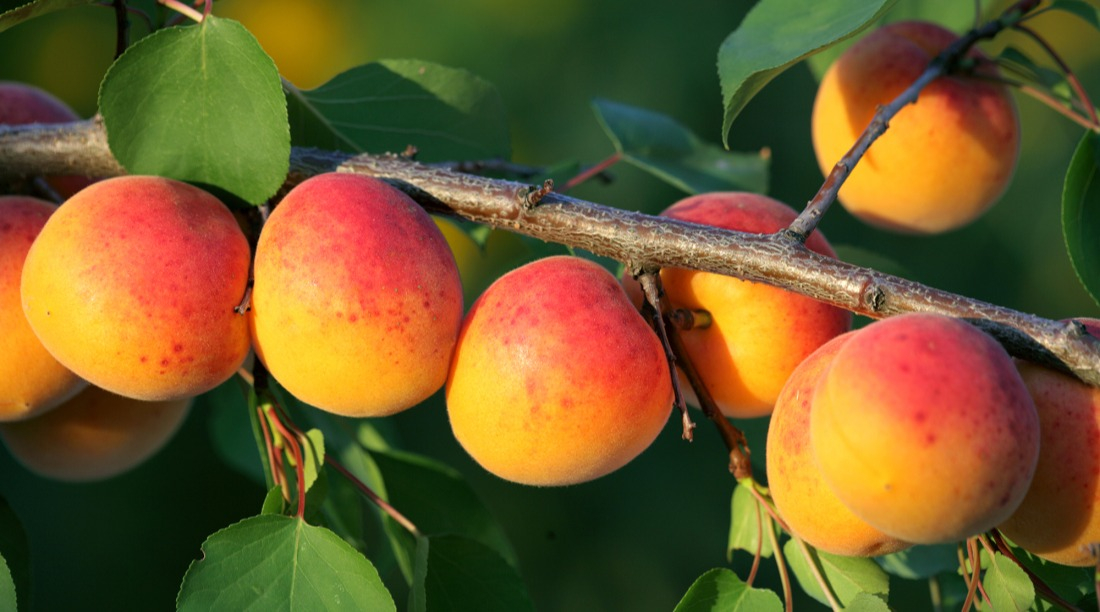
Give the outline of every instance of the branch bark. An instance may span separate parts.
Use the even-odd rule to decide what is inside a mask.
[[[390,155],[356,155],[295,147],[285,189],[313,175],[332,171],[357,173],[382,178],[401,189],[430,211],[457,215],[473,221],[586,250],[638,267],[685,267],[771,284],[875,319],[910,312],[930,312],[967,319],[999,339],[1012,354],[1071,374],[1095,386],[1100,386],[1100,341],[1088,334],[1080,324],[1053,321],[937,289],[911,281],[815,254],[786,232],[758,236],[616,209],[556,193],[547,193],[535,207],[526,202],[532,185],[465,174]],[[0,126],[0,178],[45,174],[81,174],[102,178],[126,173],[110,153],[103,126],[95,120],[54,125]]]

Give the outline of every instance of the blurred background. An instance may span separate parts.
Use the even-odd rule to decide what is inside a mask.
[[[718,47],[753,4],[745,1],[689,0],[685,3],[563,0],[372,1],[366,0],[225,0],[215,3],[214,14],[242,21],[256,36],[288,79],[304,90],[320,85],[344,69],[380,58],[417,58],[466,69],[496,84],[507,106],[516,162],[551,166],[566,159],[595,164],[615,151],[591,112],[590,100],[600,97],[665,113],[710,142],[719,143],[722,107],[715,65]],[[439,396],[389,421],[403,448],[430,456],[460,469],[501,522],[516,548],[523,576],[538,610],[671,610],[696,577],[712,567],[731,566],[744,578],[750,559],[739,553],[730,564],[726,551],[733,480],[726,470],[726,453],[715,431],[702,422],[693,443],[681,442],[676,418],[651,449],[625,468],[596,482],[562,489],[538,489],[509,484],[485,473],[468,459],[450,435],[442,400]],[[60,485],[33,478],[0,449],[0,490],[25,525],[31,548],[36,609],[170,609],[184,572],[208,534],[259,511],[264,491],[220,461],[213,451],[206,422],[217,407],[200,402],[175,440],[151,462],[127,475],[96,485]],[[922,283],[1051,318],[1098,315],[1098,307],[1079,286],[1066,256],[1060,228],[1061,179],[1082,129],[1028,98],[1018,97],[1023,127],[1023,149],[1016,177],[1002,200],[977,223],[934,238],[903,236],[867,227],[836,206],[821,227],[843,257],[884,268]],[[55,93],[85,117],[95,113],[97,87],[114,53],[114,17],[110,8],[86,7],[51,14],[0,33],[0,80],[27,81]],[[816,79],[804,63],[780,75],[750,103],[732,126],[730,147],[740,151],[772,150],[771,195],[799,209],[822,184],[808,134]],[[571,194],[605,204],[656,213],[686,194],[636,169],[620,163],[609,186],[590,181]],[[1048,13],[1033,24],[1053,42],[1095,97],[1100,98],[1100,34],[1072,16]],[[935,15],[960,32],[972,23],[971,4],[950,0],[903,2],[888,17]],[[742,423],[754,434],[754,446],[762,455],[764,423]],[[766,563],[761,581],[774,581],[773,563]],[[149,31],[140,20],[133,21],[135,38]],[[1011,43],[1030,52],[1036,48],[1018,38]],[[3,1],[0,10],[23,3]],[[156,14],[152,2],[138,2]]]

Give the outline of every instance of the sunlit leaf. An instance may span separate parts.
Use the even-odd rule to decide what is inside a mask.
[[[778,612],[783,610],[783,604],[775,592],[748,586],[733,572],[724,568],[717,568],[708,571],[695,581],[675,608],[675,612]]]
[[[810,55],[859,32],[891,5],[894,0],[819,0],[812,2],[797,0],[760,0],[749,12],[737,29],[728,36],[719,49],[718,68],[725,109],[722,131],[723,144],[728,145],[728,134],[734,120],[750,99],[781,72]]]
[[[817,563],[825,580],[842,605],[846,605],[862,592],[883,598],[887,597],[889,589],[889,577],[871,558],[838,556],[808,547],[811,562]],[[794,540],[789,540],[783,547],[785,557],[799,583],[807,594],[824,604],[829,603],[824,593],[811,571],[806,558]]]
[[[727,558],[731,558],[733,550],[742,550],[752,555],[756,555],[758,551],[762,557],[771,557],[774,551],[767,530],[773,527],[769,516],[749,489],[747,484],[738,484],[734,490],[731,502],[731,519],[727,549]]]
[[[1025,571],[1014,562],[1004,555],[998,553],[993,555],[984,575],[982,584],[989,598],[992,608],[1000,612],[1029,610],[1035,602],[1035,591],[1034,586]]]
[[[1062,223],[1065,242],[1075,272],[1089,294],[1100,305],[1100,183],[1098,170],[1100,166],[1100,135],[1087,131],[1075,151],[1066,174],[1062,199]]]

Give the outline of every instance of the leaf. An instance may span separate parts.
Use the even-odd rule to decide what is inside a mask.
[[[177,601],[177,610],[203,612],[223,610],[396,610],[396,606],[371,563],[328,529],[312,526],[298,519],[277,515],[263,515],[249,518],[211,535],[202,546],[203,558],[192,563],[185,575]]]
[[[1025,54],[1014,47],[1008,45],[998,56],[996,60],[998,64],[1006,69],[1016,73],[1022,77],[1056,93],[1060,93],[1066,90],[1066,80],[1063,74],[1055,70],[1036,64]]]
[[[1016,547],[1013,552],[1021,562],[1059,595],[1069,601],[1073,601],[1095,589],[1094,576],[1095,572],[1094,568],[1082,567],[1073,567],[1047,561]]]
[[[236,21],[208,16],[201,25],[163,29],[135,43],[110,67],[101,86],[99,100],[111,151],[130,173],[157,175],[221,188],[253,204],[263,203],[282,185],[289,167],[290,141],[286,107],[276,67],[251,34]]]
[[[413,144],[418,150],[417,159],[424,162],[476,159],[509,158],[510,143],[503,101],[493,85],[466,71],[417,60],[387,60],[359,66],[342,73],[314,90],[299,90],[287,82],[285,86],[294,145],[357,152],[400,153]]]
[[[410,595],[409,609],[420,612],[448,611],[493,612],[519,612],[535,609],[520,577],[514,568],[493,550],[474,540],[453,535],[418,537],[414,579]]]
[[[324,445],[324,440],[322,432],[317,429],[311,429],[305,432],[308,441],[301,443],[301,447],[303,455],[303,475],[307,493],[316,481],[320,472],[324,465],[324,458],[325,454]]]
[[[25,21],[56,11],[94,3],[94,0],[36,0],[0,13],[0,33]]]
[[[769,158],[767,153],[731,153],[715,145],[703,142],[692,132],[671,118],[652,111],[597,98],[593,103],[594,110],[603,128],[624,160],[689,193],[736,190],[763,192],[767,190]]]
[[[839,556],[809,548],[811,560],[818,564],[825,579],[842,605],[848,605],[859,593],[866,593],[886,599],[888,594],[889,580],[887,575],[873,560],[868,558]],[[811,572],[810,568],[797,543],[793,539],[787,541],[784,546],[784,552],[789,566],[806,593],[827,606],[827,598]]]
[[[0,610],[30,610],[31,575],[30,566],[30,550],[26,532],[19,518],[5,499],[0,498],[0,552],[5,564],[5,572],[10,576],[3,581],[11,580],[15,595],[22,595],[17,598],[18,607],[3,606],[5,599],[0,598]]]
[[[731,502],[731,519],[727,550],[727,559],[731,559],[734,550],[743,550],[754,556],[760,551],[761,556],[770,558],[773,553],[771,541],[767,534],[767,529],[775,529],[766,511],[748,488],[751,484],[739,484],[734,489]]]
[[[1062,200],[1062,222],[1064,239],[1074,270],[1090,296],[1100,305],[1100,242],[1097,238],[1100,231],[1100,181],[1097,176],[1100,162],[1100,135],[1086,131],[1070,162],[1065,179]]]
[[[902,551],[876,558],[875,561],[888,573],[906,579],[926,579],[946,571],[953,571],[958,568],[959,563],[955,546],[948,544],[940,545],[918,545]]]
[[[734,120],[750,99],[775,77],[790,66],[818,51],[855,34],[884,12],[895,0],[820,0],[813,2],[798,0],[761,0],[749,12],[738,28],[722,43],[718,55],[718,69],[724,103],[722,142],[728,147],[728,134]]]
[[[989,598],[990,603],[993,609],[999,612],[1007,612],[1013,610],[1027,610],[1031,608],[1036,598],[1034,586],[1025,571],[1009,558],[998,553],[993,555],[990,563],[985,572],[982,584]]]
[[[1054,0],[1048,8],[1068,12],[1077,16],[1091,25],[1100,31],[1100,7],[1097,7],[1084,0]]]
[[[890,607],[884,600],[877,596],[866,593],[859,593],[848,602],[843,608],[845,612],[890,612]]]
[[[254,414],[255,404],[254,393],[249,385],[248,391],[253,397],[251,407],[239,381],[231,379],[200,397],[200,401],[205,404],[209,415],[207,423],[215,451],[226,464],[255,482],[270,487],[270,474],[262,438],[257,438],[253,431],[250,414]],[[260,433],[257,427],[256,434]]]
[[[754,588],[747,585],[733,572],[724,568],[716,568],[705,573],[693,583],[676,607],[674,612],[766,612],[783,610],[783,605],[776,593],[770,590]]]

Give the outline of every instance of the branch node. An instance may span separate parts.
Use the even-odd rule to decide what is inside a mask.
[[[877,313],[882,311],[886,304],[886,294],[880,285],[875,282],[872,278],[868,278],[864,283],[860,293],[860,298],[864,306],[871,312]]]
[[[526,192],[523,197],[524,205],[525,209],[530,209],[535,207],[547,195],[553,191],[555,182],[551,179],[546,179],[543,183],[541,187],[528,187]]]
[[[713,321],[713,317],[709,311],[701,309],[696,310],[681,308],[676,308],[667,313],[668,320],[677,328],[684,331],[695,329],[704,329],[709,327]]]
[[[398,157],[409,160],[414,160],[419,152],[418,148],[412,144],[408,144],[405,149],[405,150],[400,153]]]

